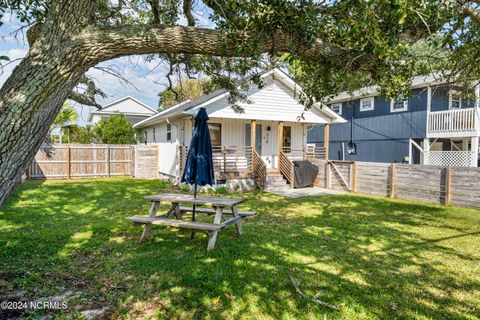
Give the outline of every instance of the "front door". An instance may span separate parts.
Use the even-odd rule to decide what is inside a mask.
[[[283,142],[282,140],[283,151],[288,153],[291,152],[291,146],[292,148],[291,141],[291,131],[292,131],[290,126],[284,126],[283,129]]]

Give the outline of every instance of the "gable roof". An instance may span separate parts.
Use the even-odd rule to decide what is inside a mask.
[[[134,128],[141,128],[165,121],[173,118],[191,116],[195,114],[199,107],[203,107],[207,108],[207,112],[213,111],[214,103],[219,100],[228,96],[228,91],[224,89],[221,89],[200,97],[194,100],[187,100],[148,118],[134,125]],[[323,120],[323,123],[337,123],[346,121],[329,108],[319,103],[317,103],[309,110],[303,112],[319,117],[318,123],[322,123],[321,118],[320,117],[329,119],[327,121]],[[303,93],[302,88],[297,84],[285,73],[279,69],[276,68],[261,74],[261,78],[264,79],[272,76],[275,81],[279,81],[289,89],[295,92]],[[240,114],[236,114],[235,118],[256,119],[245,113]],[[231,105],[227,103],[219,107],[223,110]],[[277,114],[272,114],[269,118],[269,120],[273,120]],[[248,108],[248,103],[243,105]]]
[[[94,114],[105,115],[109,115],[113,114],[118,113],[135,116],[150,116],[157,113],[158,111],[154,109],[142,102],[130,96],[126,96],[122,98],[114,101],[102,107],[102,109],[89,112],[88,120],[89,122]],[[122,107],[122,103],[126,103],[124,102],[128,102],[133,104],[134,108],[131,108],[131,104],[126,110],[125,106]],[[134,110],[127,110],[129,109],[136,109]]]

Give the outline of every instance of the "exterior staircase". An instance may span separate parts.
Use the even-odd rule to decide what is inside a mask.
[[[290,189],[290,185],[287,181],[277,169],[272,169],[268,168],[267,171],[266,182],[266,186],[265,190],[270,191],[279,190]]]

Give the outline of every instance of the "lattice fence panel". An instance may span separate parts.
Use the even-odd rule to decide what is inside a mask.
[[[470,151],[425,151],[424,154],[425,160],[425,164],[429,165],[446,166],[467,167],[474,166],[474,153]]]

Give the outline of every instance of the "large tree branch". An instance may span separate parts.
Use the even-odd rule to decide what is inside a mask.
[[[122,56],[140,54],[200,54],[231,57],[242,56],[249,56],[260,53],[273,52],[277,53],[292,52],[312,61],[317,61],[327,59],[331,63],[356,69],[369,69],[373,62],[369,55],[363,55],[362,59],[354,60],[359,54],[319,39],[308,44],[300,43],[286,33],[279,31],[271,36],[263,36],[256,33],[250,33],[226,34],[218,30],[183,26],[168,27],[164,26],[123,26],[107,28],[86,30],[81,36],[81,41],[84,41],[86,45],[91,47],[92,53],[89,58],[94,59],[92,63],[111,59]]]
[[[465,6],[461,6],[461,8],[460,9],[463,14],[471,18],[475,23],[480,24],[480,13],[478,10]]]
[[[83,94],[80,93],[72,90],[68,96],[68,99],[70,99],[84,105],[96,107],[96,108],[101,110],[102,106],[96,102],[94,96]]]

